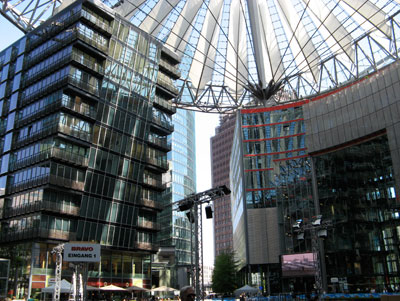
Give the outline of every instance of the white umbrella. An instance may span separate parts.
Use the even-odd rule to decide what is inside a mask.
[[[126,291],[126,289],[116,286],[111,284],[112,285],[108,285],[100,288],[100,290],[107,291]]]
[[[72,289],[71,284],[71,283],[64,279],[63,278],[60,284],[60,292],[63,293],[70,293]],[[41,292],[48,293],[54,293],[55,284],[53,284],[49,286],[41,289]]]
[[[131,292],[138,291],[148,291],[150,290],[142,287],[135,286],[131,286],[127,288],[126,289],[126,290]]]
[[[165,286],[162,286],[155,288],[150,291],[157,292],[171,292],[178,291],[177,289]]]
[[[242,287],[238,289],[237,289],[234,291],[235,295],[239,295],[243,293],[256,294],[260,291],[256,288],[252,287],[248,285],[246,285]]]

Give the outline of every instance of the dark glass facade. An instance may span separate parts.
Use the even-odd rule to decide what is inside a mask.
[[[321,214],[333,222],[334,227],[328,230],[328,234],[324,242],[326,273],[327,279],[338,278],[343,279],[342,283],[328,283],[329,291],[339,291],[344,289],[344,285],[351,286],[347,289],[354,291],[364,291],[368,288],[373,288],[379,291],[388,290],[395,290],[399,283],[399,258],[398,254],[399,240],[398,228],[400,223],[400,216],[395,202],[396,196],[394,186],[393,167],[386,133],[381,133],[377,136],[347,147],[314,157]]]
[[[67,241],[86,241],[100,243],[102,247],[101,262],[89,266],[89,284],[97,286],[107,283],[151,286],[151,255],[158,251],[157,232],[161,229],[156,216],[162,209],[162,195],[166,188],[162,176],[168,169],[167,153],[172,149],[166,137],[173,132],[171,100],[177,92],[171,81],[171,70],[161,62],[172,60],[171,66],[177,64],[156,40],[119,17],[100,3],[89,1],[76,1],[0,54],[1,81],[0,86],[1,134],[1,230],[0,241],[3,253],[12,248],[24,259],[21,267],[12,266],[25,279],[14,286],[18,295],[44,287],[54,272],[54,256],[50,252],[54,246]],[[64,262],[63,278],[72,276]]]

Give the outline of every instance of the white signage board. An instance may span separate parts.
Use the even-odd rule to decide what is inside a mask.
[[[67,262],[100,262],[101,257],[100,256],[100,251],[101,249],[100,244],[88,243],[83,243],[78,242],[74,243],[64,243],[64,253],[63,260]]]

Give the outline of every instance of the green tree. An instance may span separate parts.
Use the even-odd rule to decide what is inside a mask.
[[[234,258],[234,253],[222,253],[215,258],[215,262],[214,269],[212,275],[212,288],[215,293],[222,294],[233,294],[234,290],[238,288],[237,281],[237,263]]]

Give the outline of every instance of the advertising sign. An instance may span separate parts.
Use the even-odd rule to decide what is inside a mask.
[[[313,276],[316,274],[316,265],[313,253],[299,253],[301,254],[282,255],[282,276],[287,277]]]
[[[101,250],[100,244],[86,243],[82,243],[79,242],[75,243],[64,243],[64,253],[63,260],[69,262],[100,262],[101,257],[100,256],[100,248]]]

